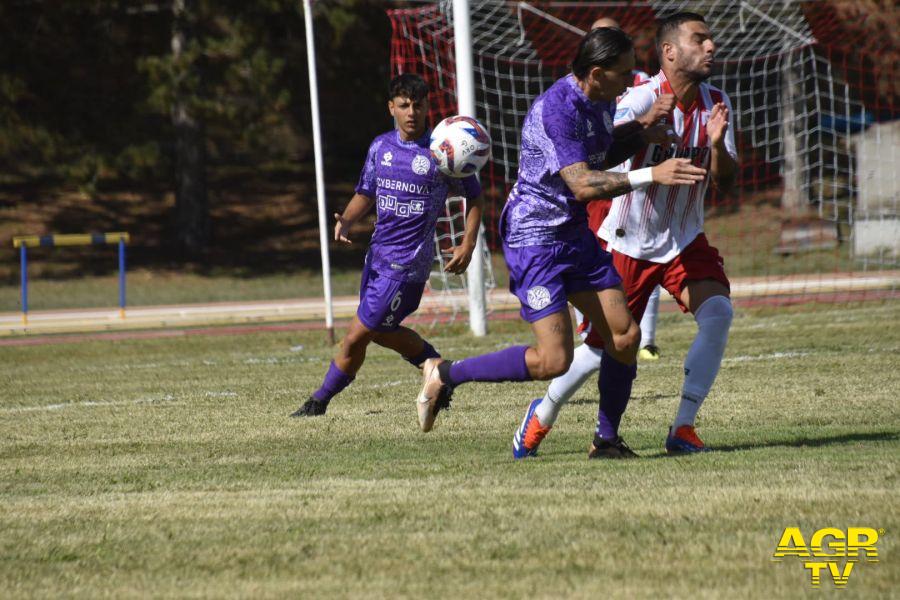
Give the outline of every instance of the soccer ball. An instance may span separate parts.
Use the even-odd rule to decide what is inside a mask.
[[[465,116],[453,116],[444,119],[433,129],[430,140],[430,149],[432,158],[441,172],[451,177],[462,178],[478,172],[486,163],[490,157],[491,140],[484,126],[474,118]]]

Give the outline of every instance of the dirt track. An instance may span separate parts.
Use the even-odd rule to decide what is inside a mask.
[[[101,340],[146,339],[200,335],[237,335],[269,331],[293,331],[325,328],[325,305],[322,299],[221,303],[175,306],[135,307],[128,310],[124,319],[117,309],[46,311],[30,313],[25,325],[20,313],[0,313],[0,346],[16,346]],[[799,304],[809,302],[841,303],[891,299],[900,299],[900,271],[885,271],[872,274],[840,274],[737,280],[732,282],[732,294],[738,306]],[[465,322],[466,298],[455,295],[451,300],[430,294],[423,298],[419,312],[407,321],[418,325],[454,320]],[[517,299],[505,290],[492,290],[488,299],[492,319],[515,319],[519,308]],[[354,296],[334,298],[333,309],[336,325],[341,326],[355,313],[358,299]],[[677,310],[675,303],[663,293],[662,311]]]

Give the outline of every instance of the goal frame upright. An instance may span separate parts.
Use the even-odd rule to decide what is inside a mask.
[[[476,118],[475,87],[472,56],[472,47],[469,6],[469,0],[453,0],[453,17],[456,90],[459,114]],[[482,227],[479,223],[479,231],[476,237],[476,246],[473,254],[475,258],[471,261],[467,270],[470,331],[477,337],[485,336],[487,332],[487,313],[485,291],[485,280],[483,263],[481,258],[484,252],[485,241]]]

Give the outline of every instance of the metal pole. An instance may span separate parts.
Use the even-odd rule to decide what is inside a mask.
[[[119,277],[119,296],[120,318],[125,319],[126,294],[125,256],[125,244],[124,237],[120,237],[118,244],[118,255]]]
[[[311,6],[311,0],[303,0],[307,55],[314,149],[315,168],[322,271],[326,310],[326,327],[331,344],[335,342],[333,319],[332,294],[330,276],[329,239],[327,206],[325,198],[324,177],[318,96],[313,25]]]
[[[476,117],[469,5],[468,0],[453,0],[453,12],[454,44],[456,64],[456,88],[459,114]],[[470,322],[470,328],[474,335],[480,337],[487,334],[485,290],[483,261],[485,242],[481,226],[476,239],[476,246],[473,258],[467,270]]]
[[[21,281],[21,295],[22,321],[23,325],[27,325],[28,301],[28,288],[27,265],[27,247],[24,242],[20,247],[20,259]]]

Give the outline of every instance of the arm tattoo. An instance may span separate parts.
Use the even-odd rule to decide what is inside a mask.
[[[566,183],[580,201],[585,201],[598,198],[610,198],[627,193],[632,189],[626,173],[621,173],[588,169],[586,163],[577,163],[561,170],[560,174]]]
[[[630,192],[632,188],[626,173],[622,173],[605,171],[587,171],[585,177],[587,185],[594,189],[594,197],[611,198]]]

